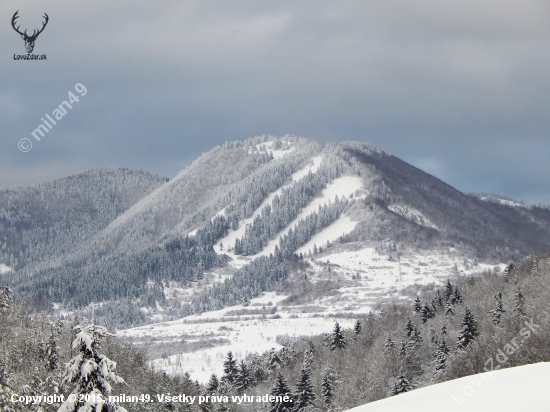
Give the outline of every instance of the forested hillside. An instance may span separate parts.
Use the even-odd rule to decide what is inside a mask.
[[[244,303],[276,287],[289,275],[285,262],[300,255],[313,268],[330,255],[339,262],[345,276],[365,274],[374,268],[385,268],[394,281],[392,266],[396,263],[401,287],[423,280],[442,281],[448,274],[469,273],[479,264],[486,268],[535,253],[542,253],[550,249],[550,209],[529,207],[504,198],[496,203],[496,197],[467,195],[372,145],[354,142],[325,144],[294,136],[259,136],[242,141],[230,142],[209,151],[168,181],[143,172],[123,169],[97,169],[27,188],[3,189],[0,193],[1,238],[0,277],[9,281],[16,293],[37,308],[59,308],[66,313],[98,306],[97,314],[112,327],[129,327],[160,319],[170,319]],[[344,266],[343,255],[355,252],[359,265]],[[374,262],[382,259],[389,262],[385,267]]]
[[[113,402],[118,406],[134,411],[227,410],[341,410],[447,380],[491,370],[550,360],[549,336],[550,256],[531,256],[519,264],[510,263],[504,273],[485,272],[480,275],[449,279],[442,288],[411,288],[409,293],[417,297],[414,304],[390,305],[357,320],[353,329],[343,329],[337,324],[323,336],[306,337],[288,340],[283,348],[239,359],[228,353],[225,360],[223,376],[213,376],[206,385],[194,382],[186,375],[172,377],[152,370],[139,353],[118,343],[100,326],[86,326],[90,319],[59,320],[44,312],[37,312],[20,299],[15,299],[7,285],[0,292],[0,372],[0,403],[5,411],[56,411],[62,402],[44,403],[26,406],[13,402],[12,394],[38,395],[49,394],[91,393],[134,396],[144,395],[156,400],[156,394],[181,394],[219,397],[200,406],[174,402]],[[90,369],[93,376],[102,376],[113,384],[112,390],[95,383],[83,385],[83,375],[73,368],[87,360],[104,359],[106,369]],[[231,396],[263,396],[267,393],[276,396],[288,396],[288,402],[232,403]],[[106,357],[117,362],[116,366],[108,362]]]

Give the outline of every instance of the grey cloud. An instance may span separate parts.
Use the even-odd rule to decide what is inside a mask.
[[[222,1],[106,2],[102,1],[82,3],[65,1],[27,2],[4,1],[1,21],[8,21],[16,8],[29,25],[38,24],[44,10],[50,15],[50,23],[37,42],[36,53],[48,53],[48,62],[10,62],[11,53],[23,53],[22,41],[6,23],[0,30],[6,56],[0,63],[3,72],[0,121],[4,124],[0,157],[0,185],[27,184],[90,167],[103,165],[139,167],[162,175],[173,175],[200,153],[227,140],[240,139],[259,134],[298,134],[323,141],[340,140],[366,140],[437,175],[461,190],[501,191],[524,200],[550,203],[547,187],[550,173],[537,165],[548,163],[550,88],[548,74],[550,67],[550,5],[545,1],[492,0],[483,2],[427,0],[411,1],[310,1],[294,2]],[[85,83],[90,91],[44,141],[36,143],[31,155],[17,152],[16,142],[34,129],[44,114],[50,112],[77,82]],[[502,157],[505,151],[514,156],[515,173]]]

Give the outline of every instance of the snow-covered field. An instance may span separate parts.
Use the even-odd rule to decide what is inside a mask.
[[[286,296],[269,292],[258,298],[252,300],[249,306],[245,307],[241,305],[193,316],[170,322],[165,322],[119,331],[118,336],[129,341],[138,346],[159,343],[180,343],[183,338],[188,342],[210,339],[224,339],[228,342],[215,347],[197,350],[192,352],[177,354],[153,360],[152,364],[157,368],[175,374],[181,374],[188,370],[193,378],[205,383],[213,373],[222,375],[222,365],[228,351],[232,351],[234,356],[239,359],[244,359],[248,354],[265,352],[273,348],[277,349],[283,347],[275,341],[278,335],[294,338],[302,336],[310,336],[332,331],[336,320],[345,328],[352,328],[353,319],[341,319],[292,314],[277,311],[275,317],[271,315],[264,316],[261,314],[247,315],[245,311],[261,311],[263,306],[268,311]],[[244,313],[240,316],[234,313]]]
[[[205,382],[212,373],[220,374],[223,361],[228,351],[232,351],[237,358],[241,359],[252,353],[261,353],[273,348],[282,347],[276,341],[277,335],[287,335],[291,337],[310,336],[332,331],[336,320],[345,327],[352,327],[354,318],[338,318],[342,313],[354,314],[358,317],[376,309],[378,304],[410,299],[401,293],[402,289],[414,285],[442,284],[449,275],[458,273],[462,275],[493,269],[493,265],[480,262],[477,266],[469,265],[465,266],[461,250],[452,248],[427,250],[403,250],[399,260],[394,252],[390,261],[387,252],[380,253],[381,244],[374,247],[362,247],[354,251],[348,249],[340,251],[331,249],[325,252],[303,259],[309,264],[305,273],[308,278],[306,288],[313,288],[316,282],[331,281],[335,288],[329,293],[311,296],[306,303],[294,303],[282,302],[290,295],[272,292],[266,292],[260,297],[251,300],[248,306],[239,305],[174,321],[157,323],[118,332],[120,336],[139,346],[164,345],[167,349],[167,356],[161,358],[159,353],[152,362],[155,366],[170,373],[190,372],[193,378]],[[174,288],[164,288],[168,298],[181,291],[183,297],[192,295],[193,291],[189,289],[178,291]],[[178,350],[183,344],[197,344],[192,349]],[[215,276],[217,281],[223,281],[227,275]]]
[[[547,388],[550,377],[550,363],[539,363],[504,369],[461,378],[412,391],[357,407],[349,410],[349,412],[463,412],[469,411],[484,412],[546,412],[550,411],[550,392]]]

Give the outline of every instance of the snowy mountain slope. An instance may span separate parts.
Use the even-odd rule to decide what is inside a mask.
[[[547,383],[550,378],[550,363],[537,363],[517,367],[509,368],[461,378],[408,392],[348,410],[350,412],[424,412],[428,411],[447,412],[515,412],[519,411],[540,412],[550,412],[550,393],[547,389]]]
[[[228,143],[205,154],[171,180],[142,190],[143,195],[88,235],[73,240],[70,250],[53,250],[50,254],[43,253],[21,268],[14,267],[3,254],[4,263],[19,270],[7,273],[17,290],[31,300],[46,305],[56,302],[72,308],[83,307],[93,301],[108,301],[117,306],[122,300],[129,314],[132,306],[142,307],[151,321],[220,308],[210,306],[205,294],[212,286],[232,279],[258,259],[276,254],[276,247],[283,255],[275,264],[283,271],[284,262],[295,253],[304,255],[312,284],[325,276],[328,260],[341,282],[354,281],[357,288],[378,288],[379,302],[406,285],[441,282],[446,276],[471,273],[550,248],[550,211],[540,208],[507,206],[465,195],[441,181],[371,145],[354,142],[321,145],[313,141],[292,136],[280,138],[261,136],[241,142]],[[275,285],[271,280],[261,287],[249,276],[242,295],[236,293],[228,305],[245,303]],[[81,294],[91,282],[101,283],[94,296]],[[345,305],[334,306],[335,311],[354,307],[353,295],[349,293]],[[249,251],[234,250],[237,240],[251,245]],[[320,209],[335,204],[335,195],[341,203],[333,211]],[[29,250],[42,248],[42,241],[31,246]],[[374,307],[377,302],[369,301],[367,307]],[[294,276],[293,269],[283,276]],[[168,290],[182,290],[171,295]]]
[[[166,179],[139,170],[98,168],[28,187],[0,188],[0,260],[17,269],[43,261],[50,263],[59,256],[68,254],[103,230],[115,219],[141,200],[146,195],[166,183]]]

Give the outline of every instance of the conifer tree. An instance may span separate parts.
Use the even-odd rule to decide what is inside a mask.
[[[337,381],[336,374],[331,366],[328,366],[323,372],[321,376],[322,378],[322,382],[321,384],[323,401],[328,408],[332,407],[334,394],[336,379]]]
[[[7,281],[6,282],[4,286],[0,292],[0,314],[6,314],[10,313],[12,308],[13,302],[13,293]]]
[[[421,301],[418,295],[417,295],[415,300],[414,302],[413,309],[414,313],[419,314],[422,308]]]
[[[223,370],[224,374],[222,378],[222,380],[226,381],[232,384],[235,382],[235,378],[237,371],[237,363],[235,359],[234,360],[233,355],[231,351],[229,351],[227,355],[227,357],[223,364]]]
[[[269,355],[269,369],[274,370],[278,368],[282,365],[282,361],[274,348],[272,348]]]
[[[466,349],[468,346],[479,334],[477,322],[475,318],[470,309],[466,307],[465,309],[465,313],[463,317],[461,325],[464,327],[459,333],[457,342],[456,346],[460,349]]]
[[[354,331],[355,335],[357,335],[361,334],[362,330],[362,326],[360,321],[358,320],[357,319],[354,325]]]
[[[206,387],[207,393],[209,394],[213,393],[217,391],[220,383],[216,374],[212,374]]]
[[[454,315],[454,310],[453,306],[450,301],[446,303],[445,313],[445,316],[450,315]]]
[[[451,297],[451,304],[456,305],[454,304],[459,304],[463,303],[463,300],[462,295],[458,287],[456,286]]]
[[[446,302],[448,302],[453,294],[454,290],[454,288],[450,280],[448,278],[447,281],[445,285],[444,298]]]
[[[450,353],[450,349],[447,345],[444,337],[439,344],[437,349],[434,354],[434,362],[435,370],[438,371],[445,369],[447,364],[448,354]]]
[[[304,356],[303,365],[305,369],[310,370],[315,360],[315,352],[316,352],[314,344],[310,341],[309,340],[308,345],[308,346],[304,352]]]
[[[525,304],[524,297],[519,287],[518,288],[514,295],[514,309],[513,311],[515,316],[520,317],[526,316],[525,309]]]
[[[47,366],[51,372],[58,368],[59,354],[59,349],[60,349],[57,345],[57,343],[54,330],[52,325],[50,337],[47,345],[46,352],[46,358]]]
[[[405,330],[407,337],[411,337],[414,331],[415,327],[415,326],[411,319],[409,317],[405,325]]]
[[[269,410],[271,412],[291,412],[294,406],[293,397],[290,389],[284,378],[280,372],[276,379],[275,385],[269,394],[280,398],[273,401]],[[286,397],[287,400],[285,401],[284,397]]]
[[[502,295],[499,291],[494,297],[496,301],[496,305],[495,309],[489,312],[492,316],[494,325],[496,325],[500,324],[502,314],[506,312],[503,307],[502,300]]]
[[[297,382],[297,391],[295,395],[296,404],[295,406],[295,410],[300,410],[308,406],[313,404],[314,400],[316,399],[316,395],[313,386],[309,370],[302,368],[299,375]]]
[[[335,325],[332,335],[331,343],[330,348],[331,350],[340,349],[345,349],[347,345],[343,332],[338,322],[336,322]]]
[[[412,387],[408,380],[403,376],[405,375],[400,375],[394,385],[391,391],[391,393],[393,396],[412,390]]]
[[[389,336],[386,340],[384,347],[385,351],[390,351],[394,348],[396,347],[396,343],[397,342],[393,341]]]
[[[102,411],[127,412],[125,408],[109,402],[108,398],[111,392],[111,383],[120,384],[124,383],[123,379],[115,374],[117,364],[99,352],[102,343],[109,334],[105,327],[92,324],[86,327],[76,326],[77,333],[71,347],[79,352],[66,364],[63,382],[75,384],[72,394],[76,397],[70,397],[59,407],[58,412],[73,412]]]
[[[245,362],[241,360],[235,376],[235,385],[236,389],[240,392],[244,391],[254,383],[254,379],[249,370]]]
[[[508,265],[505,267],[504,272],[504,281],[506,282],[510,282],[512,279],[512,275],[514,274],[516,267],[515,263],[511,261],[510,261]]]

